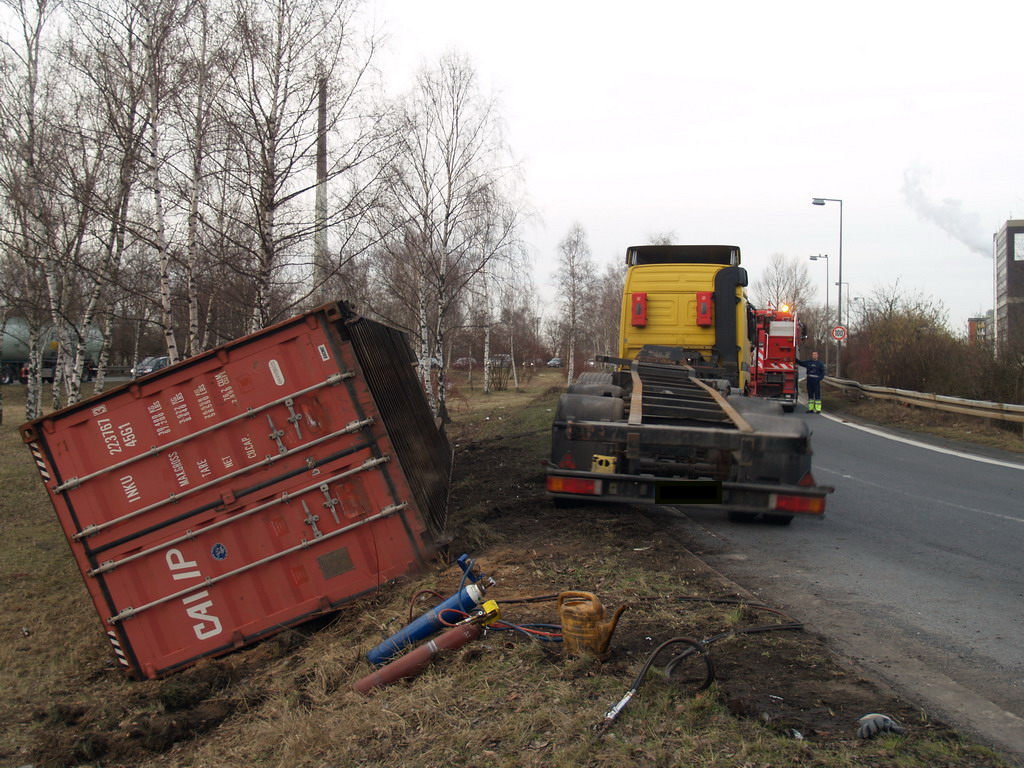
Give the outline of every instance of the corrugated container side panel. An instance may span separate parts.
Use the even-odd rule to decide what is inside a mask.
[[[392,328],[364,318],[355,318],[345,324],[342,333],[350,338],[401,462],[419,507],[425,513],[431,534],[438,540],[445,529],[449,486],[453,460],[453,450],[445,433],[437,428],[428,408],[419,407],[409,396],[410,391],[423,391],[413,365],[414,360],[404,334]]]
[[[23,428],[94,603],[120,658],[140,676],[158,677],[202,658],[232,650],[374,589],[386,581],[409,572],[431,555],[424,543],[433,540],[400,454],[404,451],[417,461],[434,448],[415,448],[418,439],[434,445],[428,408],[418,386],[404,393],[387,383],[382,401],[399,400],[410,423],[430,423],[424,436],[409,430],[391,430],[377,403],[376,385],[362,368],[353,345],[339,333],[340,308],[329,305],[39,420]],[[392,444],[392,431],[413,447]]]

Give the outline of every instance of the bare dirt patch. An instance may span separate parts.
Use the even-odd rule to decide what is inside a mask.
[[[601,673],[620,678],[625,691],[649,653],[664,641],[679,634],[703,640],[724,632],[793,621],[757,607],[759,601],[695,557],[678,538],[678,529],[669,519],[637,507],[582,506],[555,510],[543,493],[543,471],[538,468],[522,479],[515,499],[487,500],[488,511],[481,518],[505,544],[484,549],[479,556],[502,583],[501,593],[512,587],[521,594],[543,594],[552,590],[583,590],[596,593],[607,606],[629,605],[615,632],[608,657],[601,665]],[[821,638],[804,630],[734,636],[709,646],[719,696],[732,714],[760,722],[781,734],[848,743],[854,735],[854,723],[861,715],[878,710],[925,730],[944,730],[942,725],[929,722],[919,710],[834,659]],[[467,445],[456,470],[459,475],[471,476],[479,487],[508,488],[509,466],[496,466],[493,458],[501,439],[489,448],[480,443]],[[683,678],[660,682],[691,696],[704,677],[704,667],[696,659],[681,670]],[[558,621],[550,603],[544,607],[508,608],[518,620]],[[663,667],[670,657],[667,653],[658,664]],[[462,494],[456,503],[472,501]]]

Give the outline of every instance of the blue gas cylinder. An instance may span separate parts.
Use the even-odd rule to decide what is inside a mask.
[[[384,664],[407,647],[414,645],[443,629],[451,628],[449,624],[461,617],[453,612],[445,616],[448,625],[442,623],[440,617],[445,610],[452,609],[468,613],[475,609],[484,598],[485,590],[479,584],[469,584],[438,605],[422,615],[373,649],[367,656],[370,663],[376,665]]]

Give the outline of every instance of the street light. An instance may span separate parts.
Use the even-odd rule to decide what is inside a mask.
[[[868,307],[866,298],[857,296],[859,297],[853,297],[848,301],[859,303],[860,305],[860,315],[858,321],[858,325],[859,325],[865,322],[868,312]]]
[[[846,314],[848,319],[850,315],[850,282],[843,281],[834,283],[839,287],[840,297],[842,294],[842,290],[845,285],[847,293],[846,308]]]
[[[830,289],[828,255],[819,254],[817,255],[810,255],[809,259],[813,261],[822,260],[826,260],[826,291],[825,302],[826,316],[826,323],[831,323],[831,319],[829,309],[829,297]],[[830,347],[826,339],[825,350],[825,366],[827,371],[829,363],[829,351]]]
[[[828,202],[838,202],[840,211],[839,222],[839,245],[838,268],[838,281],[839,288],[837,313],[838,317],[837,325],[842,326],[842,237],[843,205],[842,199],[826,198],[819,198],[817,197],[812,199],[812,205],[823,206]],[[836,365],[836,377],[841,379],[841,343],[837,340],[836,344],[837,348]]]

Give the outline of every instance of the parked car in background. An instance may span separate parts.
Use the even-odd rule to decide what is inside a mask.
[[[471,368],[477,366],[478,364],[474,357],[459,357],[453,364],[453,368],[462,370]]]
[[[131,369],[131,374],[132,378],[137,378],[152,373],[169,365],[169,356],[151,356],[142,359],[137,366]]]
[[[555,357],[547,362],[547,367],[560,368],[562,365],[562,361],[560,357]]]
[[[491,366],[501,368],[510,368],[512,365],[512,357],[508,354],[497,354],[490,357]]]

